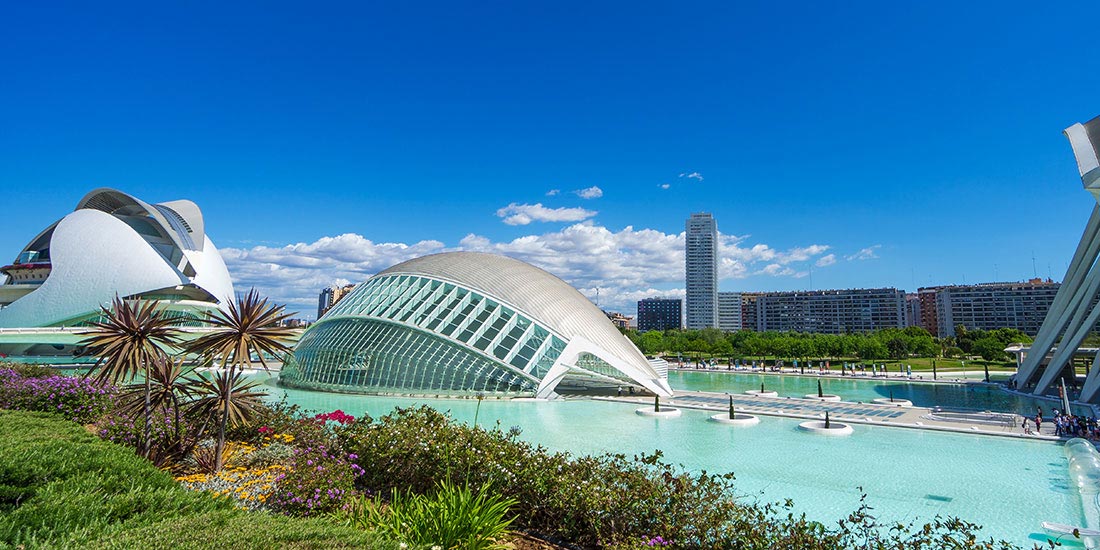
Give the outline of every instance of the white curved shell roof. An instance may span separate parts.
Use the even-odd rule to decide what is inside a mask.
[[[124,193],[109,189],[98,189],[83,197],[75,210],[36,237],[32,244],[48,235],[50,273],[47,279],[33,290],[0,309],[0,327],[40,327],[64,323],[96,311],[117,296],[129,296],[187,285],[198,287],[217,300],[217,306],[225,308],[233,296],[232,282],[219,252],[205,234],[200,210],[190,200],[151,205]],[[134,223],[154,230],[165,237],[143,236],[135,227]]]
[[[653,379],[661,378],[637,347],[615,327],[602,311],[572,286],[550,273],[524,262],[503,256],[476,252],[448,252],[421,257],[401,263],[380,272],[377,276],[406,274],[423,276],[452,282],[492,297],[522,312],[556,333],[566,341],[582,338]]]

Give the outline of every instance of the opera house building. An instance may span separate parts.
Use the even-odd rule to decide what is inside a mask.
[[[196,325],[212,311],[226,306],[234,294],[232,282],[221,255],[205,233],[203,215],[195,203],[184,199],[154,205],[117,190],[101,188],[90,192],[78,202],[75,210],[35,235],[10,264],[0,267],[0,328],[81,327],[98,318],[101,306],[108,306],[115,297],[160,300],[164,309],[182,325]],[[10,357],[71,357],[77,335],[50,335],[48,331],[0,331],[0,355]]]
[[[384,270],[357,287],[303,334],[291,362],[284,366],[279,380],[286,385],[307,389],[375,394],[524,396],[553,397],[560,387],[636,386],[662,396],[671,396],[665,362],[648,360],[610,321],[604,313],[574,288],[553,275],[521,261],[497,255],[469,252],[450,252],[413,259]]]

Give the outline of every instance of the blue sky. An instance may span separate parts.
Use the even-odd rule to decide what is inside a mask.
[[[67,213],[89,189],[110,185],[154,202],[188,197],[201,205],[211,239],[222,248],[239,287],[255,286],[309,315],[318,288],[336,281],[358,281],[394,262],[422,253],[461,248],[507,253],[548,268],[612,309],[632,310],[636,298],[681,291],[683,220],[693,211],[713,211],[725,239],[722,290],[916,286],[1062,275],[1094,201],[1082,190],[1062,128],[1100,115],[1100,64],[1088,23],[1100,18],[1100,3],[1066,1],[1048,10],[1023,2],[924,3],[515,3],[192,3],[182,6],[24,2],[7,6],[0,20],[0,182],[6,194],[0,246],[11,257],[44,226]]]

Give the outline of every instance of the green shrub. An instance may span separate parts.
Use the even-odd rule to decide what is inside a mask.
[[[292,518],[280,515],[223,510],[177,517],[95,540],[88,547],[108,549],[154,548],[223,550],[236,548],[309,549],[317,550],[363,548],[385,550],[399,549],[398,543],[380,540],[378,536],[350,527],[338,525],[321,518]]]
[[[342,452],[339,448],[321,445],[295,449],[289,470],[278,474],[275,479],[276,490],[267,503],[275,510],[298,516],[307,516],[327,513],[342,508],[348,500],[356,496],[355,479],[363,470],[355,461],[358,457]]]
[[[466,486],[460,486],[441,480],[436,490],[428,494],[404,494],[394,490],[388,505],[362,496],[350,510],[335,513],[335,517],[347,520],[361,529],[381,534],[387,539],[423,545],[431,545],[449,549],[478,550],[501,550],[509,547],[498,542],[505,536],[512,520],[506,516],[515,501],[496,494],[486,485],[475,491]]]
[[[131,521],[146,522],[174,514],[206,511],[227,506],[204,495],[183,491],[167,473],[159,471],[128,449],[99,440],[78,425],[44,414],[0,411],[0,512],[0,543],[38,545],[64,540],[98,535],[118,528]]]
[[[117,388],[91,379],[54,373],[48,374],[36,367],[25,366],[20,370],[0,366],[0,408],[54,413],[79,423],[89,423],[101,416],[112,406],[117,396]],[[29,372],[30,376],[22,373]]]
[[[285,547],[298,548],[397,547],[356,530],[322,521],[309,521],[236,511],[227,499],[184,489],[169,476],[126,448],[98,439],[80,426],[53,415],[0,410],[0,547],[49,548],[166,548]]]
[[[0,362],[0,368],[7,368],[12,370],[19,375],[25,378],[43,378],[63,374],[58,369],[42,365],[26,363],[10,362]]]
[[[250,468],[261,468],[288,462],[292,457],[295,449],[290,445],[278,442],[274,442],[266,445],[249,454],[243,459],[244,465]]]
[[[576,457],[563,453],[553,453],[518,439],[519,430],[482,429],[452,422],[449,417],[425,406],[418,409],[400,409],[371,423],[363,419],[335,432],[342,448],[355,455],[364,471],[358,488],[372,494],[388,494],[395,490],[430,494],[439,482],[491,488],[503,497],[516,501],[511,510],[517,527],[580,545],[627,549],[656,547],[755,550],[897,549],[926,550],[949,548],[1008,549],[1012,544],[976,539],[977,526],[952,518],[937,518],[927,525],[879,526],[865,506],[830,528],[791,512],[792,504],[757,504],[737,500],[732,474],[689,473],[663,463],[659,452],[646,456],[609,455]]]

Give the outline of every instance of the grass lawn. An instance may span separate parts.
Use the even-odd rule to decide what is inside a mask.
[[[103,441],[76,424],[49,414],[0,410],[0,548],[196,548],[372,548],[397,549],[396,543],[383,543],[361,530],[338,525],[322,519],[302,519],[235,509],[227,499],[184,489],[167,474],[135,455],[131,449]]]

